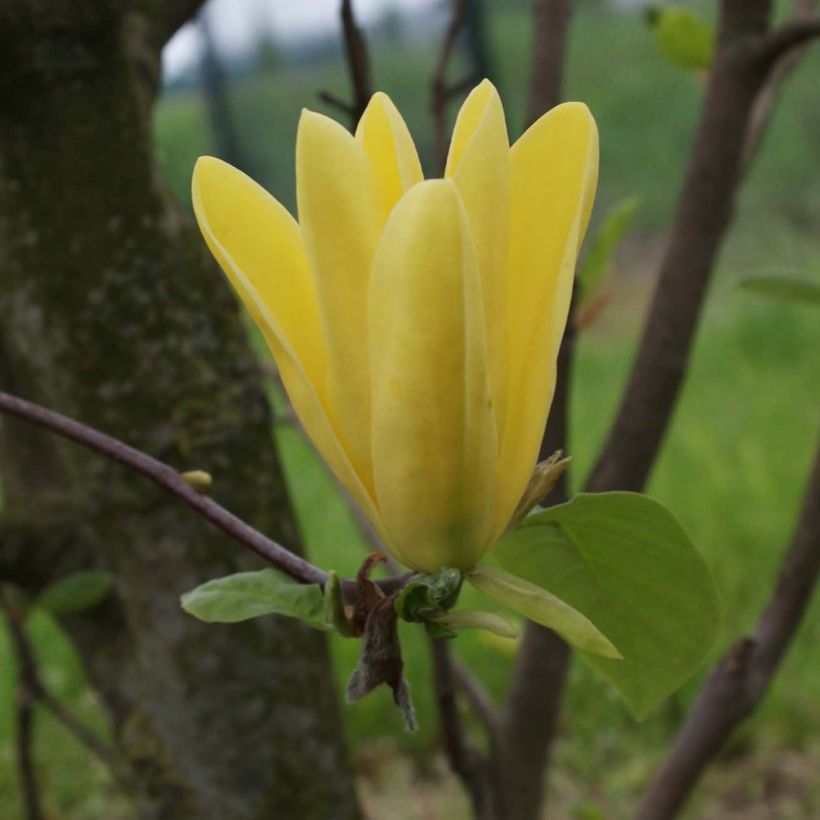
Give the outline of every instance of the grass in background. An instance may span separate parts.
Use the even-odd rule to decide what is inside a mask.
[[[714,570],[723,594],[726,617],[718,652],[750,626],[771,589],[778,562],[788,540],[816,438],[818,400],[816,311],[771,303],[733,288],[735,277],[761,267],[820,272],[820,243],[811,237],[820,218],[820,111],[814,102],[813,83],[820,61],[817,49],[790,80],[760,158],[744,188],[736,224],[712,291],[680,404],[649,490],[678,515]],[[571,452],[576,486],[588,469],[612,417],[639,332],[660,236],[670,221],[703,90],[697,79],[663,63],[638,17],[612,13],[592,3],[577,15],[571,39],[567,97],[586,100],[600,123],[602,159],[598,212],[626,195],[641,197],[632,238],[621,254],[613,301],[599,322],[581,337],[573,391]],[[568,812],[600,805],[610,817],[620,817],[665,746],[698,685],[695,679],[642,724],[634,724],[610,687],[581,661],[573,665],[556,755],[555,786]],[[324,109],[315,96],[320,87],[346,95],[347,77],[339,58],[241,79],[232,89],[232,103],[249,171],[293,209],[295,133],[301,106]],[[820,760],[813,734],[820,720],[815,684],[820,674],[820,603],[816,600],[762,710],[731,744],[734,752],[757,750],[764,771],[788,748],[810,760]],[[305,541],[314,562],[353,575],[367,547],[326,471],[294,427],[280,423],[276,432]],[[348,732],[363,771],[395,748],[422,762],[436,737],[426,641],[418,628],[402,626],[407,670],[423,728],[417,735],[405,735],[387,689],[344,709]],[[61,729],[42,718],[37,746],[48,805],[59,816],[89,820],[113,817],[105,774]],[[418,142],[428,174],[433,172],[427,85],[438,45],[377,42],[373,44],[374,75],[401,108]],[[186,203],[195,156],[213,150],[200,98],[189,91],[165,95],[155,117],[159,157],[170,188]],[[520,133],[528,79],[530,30],[524,7],[496,4],[489,27],[500,89],[508,111],[511,135]],[[103,721],[86,688],[74,652],[51,622],[39,618],[33,628],[44,666],[57,694],[91,720]],[[494,693],[501,697],[509,673],[512,650],[507,644],[464,632],[455,646]],[[0,805],[4,816],[18,812],[11,747],[11,667],[5,662],[0,670]],[[356,660],[358,642],[332,639],[340,694]],[[743,789],[752,794],[758,777],[731,780],[733,801]],[[802,791],[798,802],[804,812],[820,806],[820,796]],[[722,790],[719,772],[709,782],[715,795]],[[8,658],[8,648],[0,642],[0,658]]]

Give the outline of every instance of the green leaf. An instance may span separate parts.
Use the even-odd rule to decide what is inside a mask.
[[[648,19],[654,30],[655,41],[658,49],[667,60],[674,65],[690,69],[706,69],[711,66],[714,56],[716,38],[714,29],[702,20],[690,9],[680,6],[656,7]]]
[[[470,584],[493,599],[535,622],[553,629],[573,645],[588,652],[615,659],[620,657],[619,651],[589,618],[538,584],[519,576],[482,563],[466,573],[466,578]]]
[[[706,659],[719,629],[719,602],[713,578],[682,526],[660,503],[640,494],[617,492],[598,494],[579,494],[571,502],[534,514],[498,543],[492,552],[502,566],[555,593],[593,621],[610,638],[624,656],[617,662],[585,653],[586,658],[616,686],[636,718],[645,717],[662,699],[679,687]]]
[[[773,300],[783,302],[799,304],[820,305],[820,279],[811,279],[805,276],[790,274],[756,274],[746,276],[739,280],[739,286],[746,290]]]
[[[461,629],[481,629],[509,639],[517,638],[519,634],[518,628],[508,619],[498,614],[484,611],[461,610],[447,612],[438,616],[432,616],[429,620],[449,632],[455,632]]]
[[[271,567],[258,571],[238,573],[206,582],[181,596],[181,605],[185,611],[206,622],[233,623],[272,614],[277,614],[300,619],[318,629],[326,630],[332,628],[325,618],[325,599],[320,586],[299,584]]]
[[[89,609],[101,602],[111,591],[113,580],[110,574],[101,570],[85,570],[65,576],[44,589],[34,601],[34,606],[42,608],[57,616],[73,613]]]
[[[605,282],[612,268],[611,260],[631,222],[639,201],[635,196],[620,200],[608,210],[600,227],[590,245],[578,274],[578,280],[582,287],[583,304],[593,297]]]

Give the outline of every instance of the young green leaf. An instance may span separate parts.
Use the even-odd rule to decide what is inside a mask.
[[[259,571],[238,573],[206,582],[181,596],[181,605],[186,612],[206,622],[232,623],[272,614],[277,614],[300,619],[317,629],[326,630],[332,628],[325,616],[325,599],[321,588],[317,584],[306,585],[295,582],[273,568],[267,568]]]
[[[535,622],[553,629],[570,643],[584,651],[614,659],[620,658],[619,651],[589,618],[539,585],[524,578],[482,563],[466,573],[465,577],[470,584],[493,599]]]
[[[634,715],[640,719],[677,688],[701,665],[712,647],[719,628],[719,603],[716,588],[709,570],[680,524],[661,504],[643,495],[624,492],[579,495],[569,502],[529,516],[518,529],[501,540],[492,551],[501,566],[558,595],[602,629],[624,656],[617,662],[588,653],[583,655],[616,686]]]
[[[588,302],[604,285],[612,267],[612,258],[631,222],[638,205],[638,198],[633,196],[617,201],[607,212],[585,255],[583,263],[579,270],[577,278],[582,288],[582,304]]]
[[[113,580],[110,574],[102,570],[87,570],[70,574],[56,581],[44,589],[35,600],[33,605],[44,609],[57,616],[73,613],[89,609],[102,601],[110,592]]]

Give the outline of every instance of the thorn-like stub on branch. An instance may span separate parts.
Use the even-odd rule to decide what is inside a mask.
[[[508,527],[508,531],[514,529],[527,515],[532,509],[546,499],[571,461],[570,457],[564,458],[562,451],[558,450],[545,460],[536,465],[526,490],[515,511]]]
[[[200,494],[207,494],[213,485],[213,478],[208,472],[201,470],[193,470],[180,473],[181,478],[193,489]]]

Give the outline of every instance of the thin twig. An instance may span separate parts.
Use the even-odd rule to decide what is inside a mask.
[[[21,621],[21,614],[11,605],[0,585],[0,604],[8,627],[17,665],[16,682],[15,722],[16,726],[16,760],[25,820],[42,820],[43,816],[39,786],[33,754],[34,726],[34,706],[37,695],[37,676],[34,658]]]
[[[38,425],[114,460],[147,477],[160,487],[183,501],[204,519],[208,521],[292,578],[302,583],[324,584],[327,573],[261,533],[208,497],[200,494],[187,483],[174,468],[112,437],[63,415],[4,392],[0,391],[0,410]],[[376,582],[386,594],[402,586],[406,581],[407,575]],[[355,594],[355,582],[344,580],[343,585],[346,594]]]
[[[444,35],[431,82],[431,107],[434,123],[436,154],[439,167],[443,172],[446,161],[448,146],[447,135],[446,110],[449,100],[468,85],[471,78],[450,86],[446,78],[447,68],[460,32],[466,20],[466,0],[452,0],[452,14]]]
[[[790,20],[768,34],[758,43],[753,52],[752,59],[757,62],[770,67],[788,51],[820,36],[820,14],[809,17],[802,17]]]
[[[452,771],[461,779],[470,796],[475,820],[487,820],[501,816],[496,810],[492,785],[486,762],[481,754],[470,741],[459,712],[457,698],[457,687],[449,645],[444,639],[430,639],[433,667],[433,681],[445,751]]]
[[[746,175],[758,153],[780,95],[781,88],[808,49],[809,43],[805,42],[786,51],[774,65],[765,84],[757,95],[751,114],[741,159],[741,177]],[[793,13],[794,20],[801,20],[812,14],[818,4],[815,0],[798,0]]]
[[[798,628],[815,588],[820,570],[820,449],[818,449],[811,476],[808,482],[802,509],[791,544],[783,560],[777,584],[753,634],[737,642],[714,668],[704,685],[664,765],[653,780],[638,812],[638,820],[671,820],[680,810],[703,772],[738,725],[754,711],[764,696]]]
[[[349,108],[352,124],[352,131],[357,127],[358,122],[365,110],[373,93],[372,79],[367,45],[363,34],[355,19],[352,0],[342,0],[340,13],[348,68],[353,94],[353,101]]]
[[[354,106],[332,93],[326,90],[320,90],[317,94],[320,100],[337,109],[345,115],[356,119],[357,123],[359,118],[356,114]]]
[[[115,763],[116,755],[112,749],[58,700],[45,685],[39,667],[34,649],[26,632],[24,623],[25,613],[14,608],[0,587],[0,604],[7,621],[19,666],[18,677],[27,707],[30,711],[38,702],[51,713],[73,736],[105,765],[114,780],[124,786]]]
[[[458,687],[464,694],[472,710],[483,726],[489,738],[491,749],[499,747],[500,717],[498,709],[489,693],[478,678],[474,675],[467,665],[454,653],[452,653],[451,662],[453,678]]]

